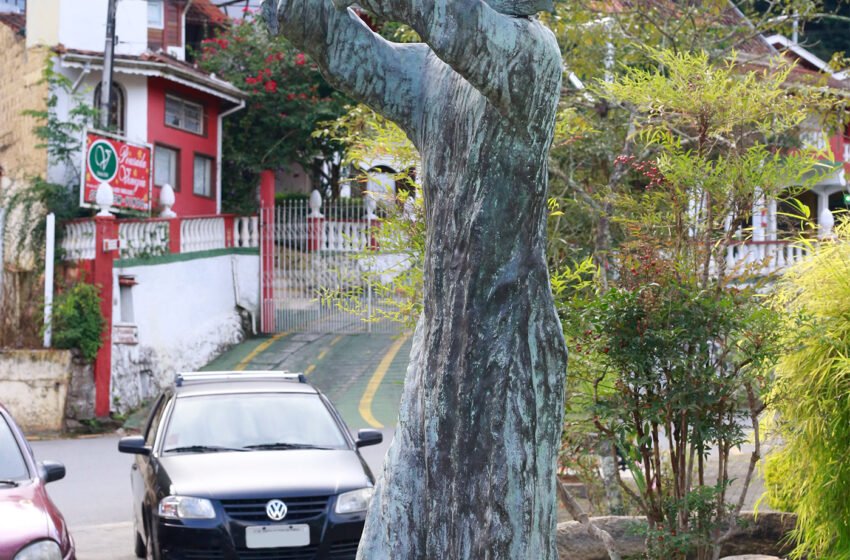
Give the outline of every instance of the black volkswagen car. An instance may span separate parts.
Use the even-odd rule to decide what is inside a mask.
[[[154,404],[142,435],[121,438],[118,450],[138,455],[131,469],[137,557],[159,560],[243,560],[266,559],[297,560],[342,560],[355,558],[375,480],[357,448],[382,442],[381,431],[360,430],[355,441],[337,411],[323,394],[306,382],[304,375],[279,372],[201,372],[178,374],[174,386],[165,391]]]

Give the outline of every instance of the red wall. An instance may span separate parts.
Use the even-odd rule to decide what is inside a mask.
[[[216,214],[216,173],[219,102],[217,98],[185,86],[159,78],[148,78],[148,142],[154,146],[158,143],[180,150],[180,157],[178,165],[179,184],[175,186],[175,203],[173,209],[179,216]],[[176,128],[165,125],[165,93],[171,94],[204,106],[204,135],[199,135]],[[213,159],[212,180],[213,188],[212,197],[204,197],[193,194],[193,170],[195,154],[204,155]],[[159,188],[154,184],[153,193],[154,216],[160,211],[159,202]]]

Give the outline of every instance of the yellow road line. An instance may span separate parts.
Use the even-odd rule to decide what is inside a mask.
[[[277,341],[291,333],[289,332],[283,332],[276,335],[260,344],[255,348],[233,368],[234,370],[241,371],[245,369],[245,368],[251,361]]]
[[[317,368],[316,363],[322,360],[326,355],[332,346],[339,342],[344,337],[341,335],[339,335],[330,342],[327,347],[323,348],[318,355],[315,362],[309,365],[303,374],[308,375]]]
[[[362,417],[368,424],[374,428],[382,428],[383,426],[373,415],[371,409],[374,397],[384,377],[397,353],[409,337],[409,333],[396,340],[382,359],[372,376],[360,401],[358,409]]]

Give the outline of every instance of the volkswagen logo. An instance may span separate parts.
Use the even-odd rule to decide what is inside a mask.
[[[271,520],[275,521],[279,521],[283,519],[286,515],[288,509],[285,503],[278,499],[274,499],[269,501],[266,505],[266,511],[267,515]]]

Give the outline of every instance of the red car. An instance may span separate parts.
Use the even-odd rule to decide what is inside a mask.
[[[31,449],[21,431],[5,408],[0,404],[0,560],[75,560],[74,544],[63,517],[46,492],[45,484],[63,478],[65,474],[65,467],[60,463],[50,461],[36,462]]]

